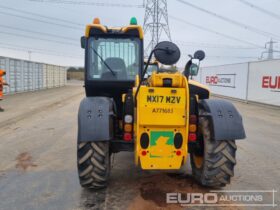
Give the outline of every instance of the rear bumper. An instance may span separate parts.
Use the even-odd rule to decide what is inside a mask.
[[[183,164],[184,164],[186,157],[184,156],[177,156],[175,152],[173,153],[175,154],[169,157],[152,157],[148,152],[146,156],[141,156],[140,159],[140,164],[142,169],[147,170],[165,170],[176,169],[180,169]]]

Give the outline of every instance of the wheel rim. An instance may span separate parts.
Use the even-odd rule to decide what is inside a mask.
[[[203,157],[202,156],[198,156],[194,154],[193,155],[193,160],[196,167],[197,168],[201,168],[203,164]]]

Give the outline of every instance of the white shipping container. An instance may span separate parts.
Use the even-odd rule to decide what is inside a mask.
[[[47,65],[46,64],[42,64],[43,76],[43,89],[46,89],[47,87]]]
[[[38,83],[39,72],[38,71],[38,65],[35,64],[37,63],[33,63],[33,73],[34,71],[33,78],[34,83],[33,86],[33,90],[38,90],[39,89],[38,86],[39,86]]]
[[[54,66],[52,65],[47,64],[47,88],[53,88],[54,86]]]
[[[280,60],[271,60],[269,61],[253,62],[249,64],[249,74],[248,95],[248,100],[262,103],[280,106]]]
[[[21,71],[19,61],[14,59],[9,59],[9,75],[10,93],[15,93],[21,89],[22,89],[20,77],[21,75]]]
[[[43,85],[43,73],[42,64],[38,63],[33,63],[33,69],[34,67],[33,71],[34,73],[33,78],[34,84],[33,89],[36,90],[42,89]]]
[[[29,82],[29,63],[25,61],[23,61],[23,91],[28,91],[29,89],[29,84],[28,86]]]
[[[65,74],[66,76],[65,71],[66,71],[65,67],[60,67],[59,74],[60,72],[59,79],[59,86],[64,86],[65,84]]]
[[[8,72],[4,78],[10,85],[10,87],[4,86],[4,94],[16,93],[29,91],[33,91],[42,89],[62,86],[66,84],[66,80],[61,78],[66,78],[66,69],[67,68],[48,64],[45,64],[23,60],[16,59],[3,57],[0,57],[0,68]]]
[[[212,93],[240,99],[246,100],[247,96],[247,91],[248,69],[248,63],[244,63],[240,64],[235,64],[219,66],[207,67],[201,68],[200,73],[197,78],[199,78],[198,81],[200,80],[201,83],[207,85],[210,89]]]
[[[59,87],[59,83],[60,71],[59,73],[60,67],[58,66],[54,66],[54,87]]]
[[[43,89],[44,87],[44,79],[43,64],[42,63],[38,63],[39,75],[39,79],[38,77],[39,83],[39,89]]]
[[[34,67],[32,62],[27,61],[23,61],[23,77],[24,91],[32,91],[34,90],[33,86],[34,88]]]
[[[5,70],[7,69],[7,59],[3,57],[0,57],[0,69]],[[9,92],[9,86],[4,86],[3,92],[5,93],[3,94],[8,94]],[[9,83],[9,77],[7,72],[6,72],[7,74],[3,77],[5,81]]]

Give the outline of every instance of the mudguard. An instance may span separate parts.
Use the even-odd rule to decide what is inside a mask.
[[[81,101],[79,109],[78,118],[78,142],[82,142],[105,141],[110,141],[113,137],[113,115],[114,117],[113,105],[114,103],[112,99],[107,97],[86,97]]]
[[[204,116],[209,118],[212,123],[213,135],[213,139],[218,140],[233,140],[242,139],[246,138],[246,136],[241,116],[237,110],[231,102],[225,100],[213,99],[206,99],[204,100],[200,100],[199,105],[200,109],[202,108],[205,112]]]

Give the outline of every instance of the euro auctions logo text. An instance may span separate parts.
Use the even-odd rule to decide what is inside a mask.
[[[232,74],[218,74],[211,76],[206,76],[205,81],[207,85],[214,86],[227,87],[231,88],[235,88],[235,82],[236,74],[234,73]]]
[[[184,194],[180,193],[167,193],[166,201],[167,203],[188,204],[217,204],[221,202],[263,202],[264,199],[262,194],[254,195],[226,195],[220,195],[217,193],[211,192],[213,193],[188,193]]]
[[[174,192],[166,194],[166,204],[178,204],[182,206],[188,207],[193,206],[236,206],[243,207],[247,206],[254,207],[277,207],[277,204],[275,202],[275,195],[278,191],[274,190],[211,190],[207,193],[194,193],[196,192],[188,193],[180,193]]]
[[[263,76],[262,79],[262,88],[267,89],[271,89],[271,91],[278,91],[276,92],[280,91],[280,76]]]

